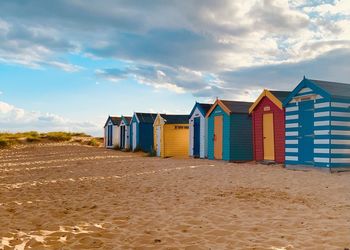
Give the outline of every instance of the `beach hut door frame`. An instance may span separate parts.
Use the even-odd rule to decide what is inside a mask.
[[[298,103],[299,105],[299,159],[302,164],[309,165],[314,165],[314,154],[313,150],[314,146],[314,120],[313,122],[314,116],[314,100],[308,100],[306,101],[302,101]]]
[[[264,113],[263,116],[263,146],[264,160],[274,161],[275,159],[274,137],[274,118],[273,113]]]
[[[136,139],[137,134],[136,127],[136,122],[133,122],[132,125],[132,144],[133,150],[135,150],[137,145],[136,146],[136,141],[137,137]]]
[[[113,131],[113,127],[112,125],[108,125],[107,132],[107,146],[112,146],[113,144],[113,133],[112,135]]]
[[[125,146],[125,126],[121,126],[120,129],[120,139],[121,141],[120,148],[123,148],[124,150]]]
[[[157,156],[160,156],[161,154],[161,128],[162,127],[158,126],[156,128],[157,137],[156,135],[157,139],[156,147],[157,152]]]
[[[194,118],[193,127],[193,156],[199,157],[200,155],[200,117],[196,117]]]
[[[216,159],[220,159],[220,161],[223,157],[222,158],[223,152],[223,116],[221,115],[219,116],[215,116],[214,119],[214,158]]]

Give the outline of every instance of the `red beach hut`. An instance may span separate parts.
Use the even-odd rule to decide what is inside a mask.
[[[257,161],[267,162],[284,163],[285,157],[285,111],[282,105],[283,100],[290,94],[290,92],[284,91],[270,91],[265,89],[251,107],[250,106],[249,112],[252,116],[253,128],[253,144],[254,160]]]

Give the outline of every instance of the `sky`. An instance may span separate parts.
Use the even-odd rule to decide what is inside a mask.
[[[308,78],[350,83],[350,0],[217,0],[189,0],[183,1],[139,0],[0,0],[0,131],[12,132],[33,130],[42,131],[78,131],[101,136],[108,115],[131,115],[135,112],[160,112],[185,114],[190,112],[195,102],[212,102],[217,98],[245,101],[254,101],[264,88],[276,90],[292,90],[302,79],[304,75]]]

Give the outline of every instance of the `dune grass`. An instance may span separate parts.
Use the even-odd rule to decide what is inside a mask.
[[[8,148],[15,145],[28,143],[49,142],[61,142],[70,141],[74,138],[92,138],[87,145],[95,146],[99,146],[99,141],[84,133],[59,132],[55,132],[39,133],[36,131],[28,131],[30,132],[8,133],[0,133],[0,148]]]

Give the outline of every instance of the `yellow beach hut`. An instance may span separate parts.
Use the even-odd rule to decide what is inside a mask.
[[[189,144],[189,115],[176,115],[158,114],[155,120],[153,125],[154,129],[154,148],[157,152],[157,156],[163,157],[184,156],[188,156]]]

